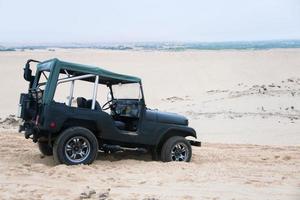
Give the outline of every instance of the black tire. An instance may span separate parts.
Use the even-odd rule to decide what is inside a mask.
[[[52,156],[53,154],[53,149],[50,145],[49,147],[48,141],[38,141],[38,146],[41,153],[46,156]]]
[[[79,164],[90,164],[94,161],[97,156],[99,146],[98,145],[98,141],[94,134],[89,130],[85,128],[81,127],[71,127],[62,132],[58,137],[54,143],[53,148],[54,161],[58,164],[74,165]],[[80,159],[80,155],[81,157],[84,151],[85,152],[83,158]],[[72,157],[75,156],[74,160]]]
[[[158,152],[157,151],[157,147],[155,146],[150,148],[151,156],[153,161],[157,161],[160,160],[160,156]]]
[[[161,160],[164,162],[177,161],[181,161],[190,162],[192,154],[192,149],[190,144],[184,137],[178,136],[173,136],[166,141],[162,147],[161,152]],[[173,154],[172,153],[176,152],[175,155]]]

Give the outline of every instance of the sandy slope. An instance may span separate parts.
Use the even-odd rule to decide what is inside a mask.
[[[99,154],[97,161],[91,166],[54,166],[52,157],[42,158],[35,145],[15,132],[5,131],[0,133],[0,195],[1,199],[80,199],[81,192],[97,192],[91,195],[91,199],[96,199],[108,192],[107,199],[298,199],[300,194],[300,147],[284,147],[249,145],[204,144],[203,148],[194,148],[192,163],[164,163],[151,161],[149,155],[140,155],[133,153],[110,155]]]
[[[299,121],[300,117],[300,85],[298,80],[300,72],[300,49],[279,49],[255,51],[233,51],[194,51],[174,52],[152,51],[115,51],[84,49],[56,49],[56,51],[38,50],[19,52],[0,52],[0,92],[4,97],[0,102],[0,117],[4,118],[8,115],[16,113],[20,92],[26,91],[28,86],[22,76],[22,69],[26,60],[30,58],[41,60],[49,59],[55,57],[65,60],[105,67],[105,68],[116,72],[140,76],[143,81],[147,107],[185,114],[190,120],[190,124],[197,130],[199,138],[204,141],[213,142],[288,145],[300,145],[300,125]],[[100,92],[98,95],[107,95]],[[294,82],[288,82],[289,78]],[[268,91],[262,91],[264,87]]]
[[[212,142],[233,143],[284,145],[300,145],[300,125],[299,121],[300,117],[300,78],[289,78],[281,81],[262,84],[247,85],[242,83],[237,84],[234,88],[223,90],[208,90],[202,96],[201,100],[195,100],[192,96],[184,97],[173,97],[164,99],[161,105],[166,111],[171,110],[190,117],[191,126],[196,127],[200,139],[206,141]]]

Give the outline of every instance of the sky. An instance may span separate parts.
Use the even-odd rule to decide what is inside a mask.
[[[239,41],[289,39],[300,39],[300,0],[192,0],[70,0],[0,0],[0,43],[28,44],[53,43],[93,43],[116,42],[159,42],[163,41],[194,42]]]

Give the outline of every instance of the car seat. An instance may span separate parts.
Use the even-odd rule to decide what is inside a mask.
[[[85,106],[87,108],[91,108],[92,104],[92,99],[90,99],[86,101]],[[100,105],[98,101],[96,101],[95,104],[95,110],[102,110]]]
[[[77,100],[77,107],[81,108],[85,108],[86,104],[86,100],[87,101],[84,97],[77,97],[76,102]]]

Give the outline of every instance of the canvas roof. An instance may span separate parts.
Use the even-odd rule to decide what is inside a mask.
[[[65,69],[73,74],[79,75],[86,74],[93,74],[101,76],[99,82],[104,84],[108,83],[112,84],[125,83],[136,83],[141,81],[141,79],[137,77],[115,73],[95,66],[86,65],[74,63],[63,61],[56,58],[49,60],[39,63],[37,66],[39,70],[50,70],[59,68],[59,70]],[[91,79],[87,79],[87,81],[94,81],[94,78],[89,78]]]

